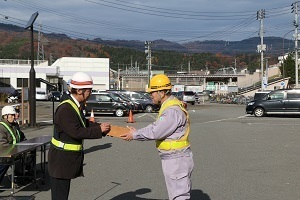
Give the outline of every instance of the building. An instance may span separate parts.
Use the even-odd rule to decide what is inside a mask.
[[[94,84],[94,88],[98,90],[104,90],[109,89],[109,58],[91,58],[69,57],[62,57],[54,62],[51,66],[48,66],[48,61],[35,61],[34,66],[37,81],[36,82],[36,91],[42,90],[49,91],[54,89],[50,84],[55,85],[59,91],[65,91],[67,88],[66,82],[71,78],[73,74],[79,71],[85,72],[89,74],[93,78]],[[7,86],[16,89],[20,89],[23,87],[29,87],[29,74],[31,67],[31,60],[26,60],[1,59],[0,62],[1,76],[0,81]],[[45,84],[48,82],[49,84]]]
[[[91,75],[94,81],[94,90],[122,89],[134,91],[136,90],[145,91],[148,85],[149,78],[147,73],[141,73],[143,72],[137,73],[118,70],[118,71],[111,70],[109,65],[110,63],[109,58],[92,58],[70,57],[62,57],[49,66],[47,61],[36,62],[34,67],[36,74],[36,91],[45,91],[47,92],[54,89],[52,85],[56,86],[58,91],[63,91],[67,90],[67,82],[75,72],[82,71]],[[228,73],[211,74],[207,73],[203,74],[200,73],[168,74],[173,85],[198,86],[205,90],[211,90],[216,92],[216,94],[226,94],[232,92],[237,92],[237,88],[243,88],[260,85],[261,75],[260,71],[253,74],[239,73]],[[0,61],[1,76],[0,81],[12,89],[21,89],[22,87],[29,88],[29,73],[31,66],[29,60],[10,60],[4,59]],[[269,77],[280,77],[280,73],[279,66],[275,65],[269,67],[266,73]],[[282,88],[282,82],[278,82],[277,85],[269,85],[267,89],[274,89]],[[162,72],[164,71],[151,71],[151,76]],[[3,85],[2,88],[3,93]]]

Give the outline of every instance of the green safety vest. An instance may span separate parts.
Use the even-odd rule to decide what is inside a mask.
[[[11,136],[13,139],[13,144],[15,144],[19,142],[20,142],[21,139],[19,131],[16,129],[17,137],[19,138],[16,138],[14,134],[12,129],[4,122],[0,122],[0,124],[1,124],[8,130],[11,135]]]
[[[61,149],[68,151],[80,151],[84,148],[81,147],[84,145],[80,144],[73,144],[65,143],[56,139],[53,136],[51,141],[53,145]],[[82,125],[85,129],[86,126],[85,123],[82,118],[81,115],[80,111],[78,107],[72,100],[69,99],[62,102],[58,105],[58,107],[63,104],[65,103],[69,103],[76,112],[80,120]]]

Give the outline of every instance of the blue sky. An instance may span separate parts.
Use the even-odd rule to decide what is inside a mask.
[[[42,31],[48,33],[56,33],[65,34],[73,38],[81,38],[86,39],[101,38],[105,40],[142,40],[140,41],[162,39],[180,43],[198,40],[200,41],[213,40],[238,41],[252,37],[258,36],[260,25],[260,21],[256,19],[258,10],[265,9],[264,28],[264,36],[273,36],[282,37],[288,32],[294,29],[293,21],[295,20],[295,14],[291,12],[291,5],[295,1],[285,0],[153,0],[149,1],[141,0],[53,0],[49,1],[35,0],[8,0],[4,1],[0,1],[0,23],[14,24],[20,26],[25,26],[31,15],[38,11],[39,15],[33,28],[37,31],[40,23],[42,26]],[[292,32],[286,35],[286,39],[292,39]]]

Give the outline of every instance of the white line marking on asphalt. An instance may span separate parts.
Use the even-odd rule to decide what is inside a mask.
[[[196,124],[204,124],[218,122],[229,120],[234,119],[238,119],[236,118],[225,118],[227,119],[222,119],[210,121],[197,123],[193,123],[193,125]]]
[[[238,118],[238,119],[247,117],[248,116],[250,115],[244,115],[239,117]]]
[[[218,122],[230,120],[235,119],[239,119],[244,117],[248,115],[243,115],[245,116],[241,116],[236,118],[226,118],[217,120],[207,121],[207,122],[193,123],[194,124],[204,124]]]
[[[138,118],[145,117],[143,116],[148,116],[152,118],[152,119],[156,119],[157,118],[148,113],[144,113],[146,114],[143,114],[137,117]]]
[[[139,116],[136,118],[140,118],[145,116],[147,114],[143,114]]]
[[[292,126],[292,125],[296,126],[300,126],[300,124],[277,124],[263,123],[246,123],[249,125],[270,125],[274,126],[272,125],[286,126]]]

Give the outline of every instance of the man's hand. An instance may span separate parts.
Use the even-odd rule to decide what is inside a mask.
[[[120,135],[120,137],[127,141],[129,141],[133,140],[133,133],[136,129],[133,127],[128,127],[127,125],[127,127],[129,130],[130,131],[122,135]]]
[[[100,126],[102,133],[106,134],[105,135],[109,132],[111,128],[110,123],[101,123]]]

